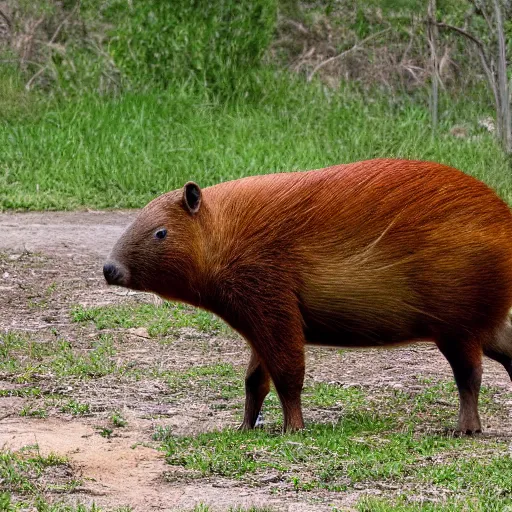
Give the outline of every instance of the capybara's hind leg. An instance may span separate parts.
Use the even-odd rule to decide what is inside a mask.
[[[484,354],[490,358],[502,364],[507,371],[511,380],[512,380],[512,325],[509,318],[507,319],[504,325],[497,333],[490,343],[486,344],[484,348]]]
[[[465,343],[458,341],[449,339],[436,342],[438,347],[451,365],[459,392],[460,406],[457,431],[464,434],[471,434],[481,432],[481,425],[478,412],[478,399],[481,385],[482,371],[482,351],[478,344]]]
[[[244,419],[239,428],[242,430],[254,428],[264,400],[270,389],[270,376],[267,370],[262,364],[260,359],[256,353],[252,351],[246,374],[245,383],[245,388],[246,394]]]

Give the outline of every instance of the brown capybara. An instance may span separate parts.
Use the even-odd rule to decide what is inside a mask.
[[[434,341],[452,367],[460,395],[459,431],[467,433],[479,432],[478,398],[481,382],[483,354],[503,364],[512,379],[512,326],[508,314],[512,304],[512,215],[507,205],[486,185],[456,169],[431,162],[377,159],[307,172],[293,172],[249,177],[201,189],[191,182],[150,202],[118,241],[103,271],[108,283],[155,293],[167,299],[187,303],[214,312],[242,335],[253,349],[245,379],[246,393],[245,413],[242,428],[253,428],[272,379],[281,401],[286,431],[303,428],[301,393],[305,369],[304,348],[306,343],[342,347],[376,347],[418,341]]]

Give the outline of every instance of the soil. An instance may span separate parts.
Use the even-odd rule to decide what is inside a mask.
[[[167,465],[151,436],[156,424],[171,427],[175,434],[190,434],[236,425],[232,410],[212,406],[211,401],[191,386],[169,401],[166,386],[156,380],[142,380],[135,385],[132,380],[107,375],[93,380],[65,380],[41,374],[38,386],[45,391],[92,404],[90,415],[78,417],[56,411],[43,419],[19,416],[19,412],[27,400],[19,397],[0,397],[0,446],[13,450],[36,443],[43,454],[54,452],[68,457],[73,472],[83,483],[68,497],[69,501],[92,502],[110,511],[126,504],[137,511],[164,510],[189,510],[199,503],[207,503],[215,510],[226,510],[230,507],[255,505],[270,506],[279,511],[331,511],[333,505],[349,511],[357,501],[361,491],[326,496],[320,492],[296,494],[284,486],[280,488],[271,474],[257,485],[248,486],[236,481],[217,478],[188,480],[179,477],[180,468]],[[34,333],[42,340],[64,335],[73,346],[86,348],[95,334],[93,326],[70,323],[69,310],[71,304],[102,305],[137,300],[152,300],[146,296],[107,287],[102,276],[102,264],[116,239],[135,216],[134,211],[6,214],[0,214],[0,331],[16,330]],[[451,379],[451,368],[433,345],[417,344],[390,350],[339,351],[323,348],[307,348],[307,382],[337,382],[342,384],[362,386],[376,394],[384,388],[420,389],[425,378]],[[119,358],[143,368],[184,369],[199,364],[229,362],[240,368],[248,359],[248,351],[243,341],[235,336],[208,335],[184,328],[169,347],[148,338],[144,328],[124,331],[118,345]],[[501,366],[486,359],[483,383],[510,392],[510,382]],[[98,434],[113,410],[121,411],[128,424],[107,439]],[[510,410],[498,420],[491,418],[484,425],[487,433],[510,436],[512,431]],[[335,421],[339,411],[312,408],[304,411],[306,421]],[[22,384],[0,380],[1,389],[17,388]]]

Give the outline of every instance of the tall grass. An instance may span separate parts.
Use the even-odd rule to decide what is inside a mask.
[[[369,97],[349,89],[326,93],[321,87],[274,76],[271,89],[256,102],[234,101],[226,103],[214,102],[182,88],[164,92],[128,93],[116,98],[103,98],[96,95],[77,97],[72,100],[47,102],[28,116],[0,116],[0,209],[53,209],[139,207],[160,193],[182,186],[188,180],[195,180],[202,186],[253,174],[314,168],[375,157],[401,157],[434,160],[455,166],[488,182],[508,201],[512,203],[512,182],[507,162],[491,135],[477,126],[476,120],[483,115],[472,101],[446,104],[436,137],[431,135],[427,106],[407,98],[398,100],[376,93]],[[455,123],[464,123],[470,136],[457,139],[448,133]]]

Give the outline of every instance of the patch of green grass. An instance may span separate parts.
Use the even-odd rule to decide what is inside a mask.
[[[0,511],[5,512],[24,512],[28,510],[40,512],[101,512],[101,509],[97,507],[94,503],[90,506],[80,504],[72,505],[52,499],[48,500],[41,494],[37,493],[33,496],[21,499],[17,498],[15,500],[9,492],[0,492]],[[114,512],[130,512],[126,509],[121,508]],[[76,482],[73,487],[76,487]]]
[[[146,327],[151,337],[167,336],[180,328],[192,327],[201,331],[210,332],[226,331],[227,327],[222,321],[212,314],[186,305],[165,302],[161,305],[157,306],[149,304],[117,305],[86,308],[80,305],[73,308],[71,314],[72,320],[76,322],[83,322],[92,321],[98,329],[129,328]]]
[[[384,402],[360,388],[345,388],[330,384],[317,384],[304,390],[305,406],[342,409],[341,417],[336,424],[309,424],[303,432],[282,435],[277,423],[268,423],[264,430],[240,432],[231,429],[194,436],[175,436],[170,429],[155,430],[154,439],[161,442],[168,462],[189,469],[191,476],[216,476],[257,480],[258,475],[273,470],[296,491],[309,491],[320,488],[333,492],[343,492],[356,485],[372,488],[380,481],[385,487],[400,488],[403,482],[407,482],[406,492],[422,494],[429,488],[435,494],[452,496],[448,510],[466,510],[467,503],[486,503],[490,510],[500,510],[497,504],[508,504],[512,496],[512,460],[506,443],[492,439],[459,437],[423,431],[424,424],[437,420],[435,409],[456,391],[451,382],[429,385],[421,393],[411,396],[398,392],[389,393]],[[373,503],[385,510],[393,510],[391,502],[364,500],[360,503],[360,510],[382,510],[370,508]],[[493,390],[484,388],[483,415],[491,410]],[[424,510],[413,503],[403,502],[403,510]],[[450,415],[457,416],[456,399]],[[468,508],[468,510],[488,510],[484,508]],[[433,504],[428,510],[438,510]]]
[[[101,335],[97,341],[93,342],[92,347],[87,354],[83,354],[74,349],[68,341],[60,341],[57,352],[54,358],[50,361],[48,366],[60,376],[71,376],[85,378],[91,378],[104,376],[115,372],[117,367],[113,357],[115,353],[112,336],[106,335]]]
[[[495,186],[508,201],[512,201],[512,189],[507,161],[492,135],[478,126],[478,120],[491,113],[483,103],[472,98],[444,98],[437,136],[432,136],[427,101],[421,102],[408,97],[394,98],[378,91],[361,93],[347,88],[329,92],[317,84],[304,84],[301,80],[277,76],[266,92],[254,105],[241,101],[226,104],[212,101],[196,95],[186,88],[162,92],[126,93],[115,98],[83,95],[70,101],[49,102],[30,119],[8,119],[0,123],[0,209],[59,209],[121,207],[140,207],[159,194],[182,186],[190,179],[204,186],[244,176],[272,172],[310,169],[375,157],[402,157],[437,161],[455,166]],[[455,138],[448,133],[455,124],[462,124],[468,128],[471,138]]]
[[[91,413],[90,404],[86,403],[82,403],[77,401],[73,399],[70,399],[62,405],[60,409],[63,412],[71,413],[73,415],[78,416],[83,415],[87,415]]]
[[[366,403],[364,393],[360,388],[354,387],[345,387],[324,383],[318,383],[313,386],[305,389],[303,393],[303,402],[306,408],[310,404],[317,407],[333,408],[337,405],[342,404],[353,409],[360,407]]]
[[[49,484],[45,479],[48,475],[49,468],[61,466],[67,466],[67,459],[52,453],[46,456],[42,456],[39,452],[37,445],[26,447],[21,450],[14,452],[4,449],[0,451],[0,481],[2,484],[2,491],[6,493],[27,494],[33,494],[45,490]],[[4,493],[3,500],[7,499]]]
[[[168,441],[172,441],[173,434],[172,433],[172,429],[170,426],[166,426],[156,425],[152,437],[153,440],[156,441],[164,442]]]
[[[173,393],[184,391],[189,393],[195,391],[200,391],[208,395],[209,401],[222,400],[227,401],[237,397],[243,397],[244,393],[244,387],[243,370],[228,363],[219,363],[215,364],[193,367],[183,371],[156,371],[150,372],[150,376],[161,378],[166,382]]]
[[[118,411],[114,411],[111,415],[111,421],[114,427],[119,428],[121,428],[127,426],[128,422],[127,421]]]
[[[98,433],[103,437],[108,439],[109,438],[110,438],[113,433],[114,432],[112,428],[107,427],[103,427],[99,429]]]
[[[66,340],[58,339],[47,342],[38,341],[26,334],[13,331],[8,331],[0,334],[0,349],[2,353],[0,359],[0,370],[20,382],[30,382],[35,374],[51,373],[59,377],[67,377],[90,378],[103,376],[116,372],[118,368],[114,359],[115,351],[112,335],[102,334],[91,344],[91,348],[86,351],[76,349]],[[3,390],[3,394],[25,393],[20,390]],[[35,393],[27,391],[26,393]]]
[[[392,424],[390,420],[366,413],[355,413],[344,417],[335,425],[310,425],[302,433],[283,435],[278,431],[273,433],[264,431],[239,432],[230,429],[219,432],[201,434],[195,437],[177,437],[166,441],[164,445],[169,463],[197,471],[202,475],[218,475],[239,478],[249,473],[266,469],[289,471],[295,466],[308,467],[316,476],[316,486],[331,487],[333,476],[342,473],[354,481],[359,481],[371,473],[393,474],[397,472],[394,462],[397,451],[408,452],[410,448],[407,443],[412,444],[410,437],[396,438],[393,443],[381,443],[378,435],[391,428]],[[346,489],[346,482],[342,487]]]
[[[0,397],[12,397],[33,398],[37,398],[41,397],[42,393],[40,387],[22,387],[24,388],[4,389],[0,389]]]
[[[357,509],[361,512],[505,512],[511,509],[512,505],[512,498],[504,496],[474,496],[466,497],[462,492],[459,497],[453,497],[444,498],[436,497],[429,499],[408,498],[406,495],[396,499],[371,498],[367,497],[363,498],[358,502]]]
[[[46,408],[38,407],[33,404],[26,405],[20,410],[19,415],[23,417],[45,418],[48,416],[48,412]]]

